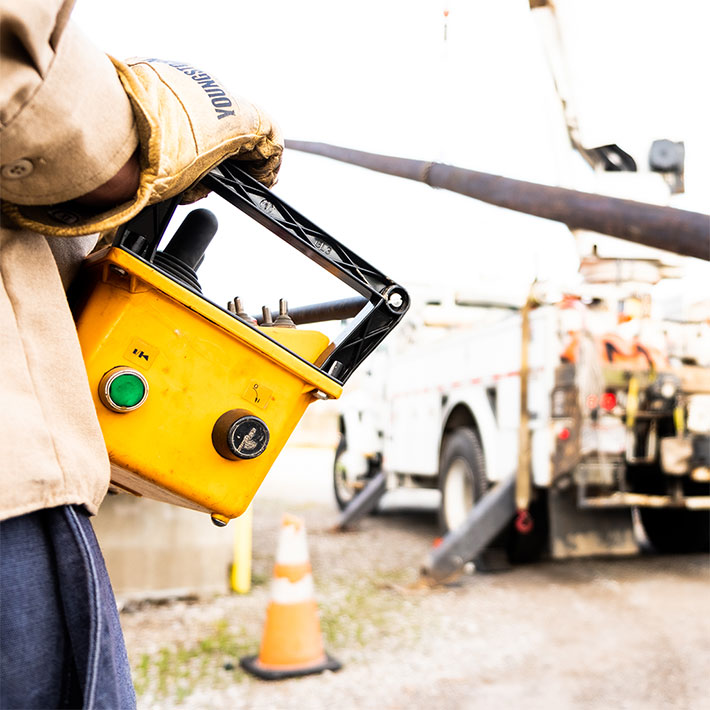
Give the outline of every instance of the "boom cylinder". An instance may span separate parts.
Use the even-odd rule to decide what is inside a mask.
[[[449,190],[498,206],[524,213],[564,223],[571,229],[585,229],[686,256],[710,260],[710,216],[700,213],[529,182],[432,162],[401,158],[359,151],[323,143],[286,140],[287,148],[320,155],[375,171],[425,183],[433,187]]]

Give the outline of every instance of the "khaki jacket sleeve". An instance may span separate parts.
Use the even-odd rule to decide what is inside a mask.
[[[132,108],[110,59],[93,45],[68,19],[74,0],[2,0],[0,8],[0,193],[4,200],[23,205],[50,205],[73,199],[93,190],[115,175],[137,148],[138,140]]]

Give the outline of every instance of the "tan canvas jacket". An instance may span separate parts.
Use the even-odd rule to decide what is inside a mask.
[[[73,270],[96,242],[95,237],[50,238],[4,224],[0,228],[0,494],[0,520],[60,504],[82,504],[95,513],[108,487],[109,463],[87,383],[80,349],[63,287],[69,281]],[[15,203],[42,205],[66,201],[89,192],[111,178],[131,156],[138,144],[131,107],[111,62],[67,20],[74,0],[2,0],[0,7],[0,196]]]

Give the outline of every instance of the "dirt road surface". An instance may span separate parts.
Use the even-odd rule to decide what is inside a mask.
[[[265,483],[254,506],[253,590],[248,594],[126,605],[121,614],[141,709],[322,710],[485,710],[501,708],[552,709],[698,709],[710,706],[710,560],[704,555],[542,563],[495,574],[468,573],[455,585],[432,590],[413,590],[420,564],[437,533],[431,496],[390,495],[382,513],[368,518],[349,533],[331,532],[336,516],[330,485],[331,451],[304,449],[286,451]],[[305,518],[326,650],[344,664],[341,671],[271,683],[246,675],[239,666],[241,656],[257,653],[264,620],[281,517],[287,511]]]

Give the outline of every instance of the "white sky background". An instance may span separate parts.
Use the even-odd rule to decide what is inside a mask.
[[[233,92],[261,105],[280,123],[287,138],[322,141],[375,152],[439,161],[505,176],[598,191],[592,172],[570,150],[538,33],[525,0],[446,2],[415,0],[362,0],[356,3],[316,1],[123,0],[116,2],[78,0],[73,18],[102,49],[120,58],[146,55],[186,61],[212,73]],[[574,281],[578,258],[574,241],[565,226],[493,207],[461,196],[293,151],[286,152],[276,193],[319,226],[406,287],[419,283],[481,284],[496,292],[524,289],[533,278]],[[700,1],[559,0],[561,17],[570,29],[568,51],[576,78],[575,97],[582,116],[596,119],[589,126],[623,147],[644,165],[651,141],[659,137],[686,141],[686,193],[669,201],[666,194],[624,196],[707,212],[710,168],[707,30],[710,10]],[[266,302],[274,309],[282,296],[295,306],[354,294],[305,259],[215,197],[202,202],[217,213],[222,228],[199,273],[208,296],[220,302],[240,294],[253,314]],[[703,262],[691,261],[689,290],[707,282],[710,272]],[[443,9],[449,10],[445,43]]]

